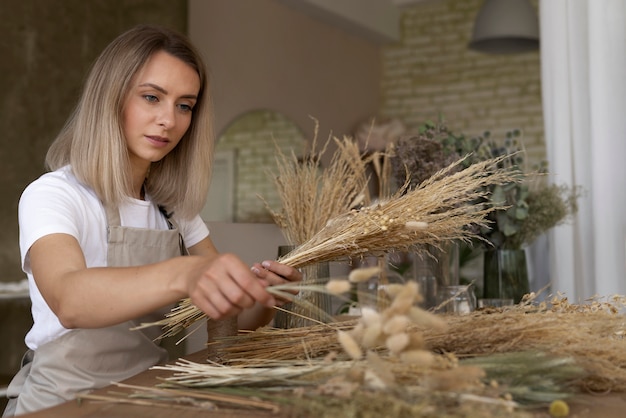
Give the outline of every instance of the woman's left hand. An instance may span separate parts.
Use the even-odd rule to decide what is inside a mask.
[[[251,267],[252,272],[268,286],[273,286],[293,282],[298,282],[302,280],[302,274],[297,269],[280,263],[276,261],[267,260],[260,263],[256,263]],[[277,305],[281,306],[290,301],[277,297]],[[287,292],[295,295],[298,293],[295,289]]]

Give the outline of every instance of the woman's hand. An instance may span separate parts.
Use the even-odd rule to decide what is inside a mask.
[[[188,293],[193,303],[210,317],[214,319],[219,319],[239,314],[244,310],[252,307],[257,303],[268,308],[275,306],[276,302],[275,298],[265,290],[267,284],[253,273],[245,263],[233,254],[220,254],[210,258],[198,266],[195,279],[191,281]],[[290,270],[280,268],[277,270],[292,274]],[[269,280],[276,281],[275,274],[272,274]]]
[[[293,282],[298,282],[302,280],[302,275],[297,269],[280,263],[276,261],[267,260],[260,263],[255,263],[250,270],[267,286],[273,286]],[[290,301],[281,298],[276,298],[276,306],[281,306]],[[295,289],[287,292],[295,295],[298,293]]]

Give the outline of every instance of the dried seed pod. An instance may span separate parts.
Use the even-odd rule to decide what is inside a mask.
[[[413,331],[408,334],[410,339],[409,346],[408,345],[407,350],[409,349],[413,350],[414,349],[422,349],[426,347],[426,345],[423,334],[421,332]]]
[[[404,315],[395,315],[385,322],[383,326],[383,332],[388,335],[392,335],[406,331],[406,330],[410,323],[410,321],[408,317]]]
[[[397,295],[391,303],[391,304],[385,313],[390,316],[397,315],[403,315],[407,313],[411,307],[415,302],[414,295],[408,292],[404,292]]]
[[[357,360],[361,358],[363,354],[360,347],[350,334],[346,332],[339,330],[338,333],[338,340],[344,350],[352,359]]]
[[[410,230],[419,231],[423,230],[428,228],[428,223],[423,221],[409,221],[405,223],[405,227]]]
[[[404,288],[404,284],[392,283],[388,284],[384,287],[384,289],[385,293],[392,299],[396,297]]]
[[[414,349],[416,350],[411,350],[403,351],[400,355],[400,359],[404,362],[410,363],[422,367],[428,367],[432,365],[435,360],[435,356],[433,353],[426,350]]]
[[[408,345],[410,341],[409,336],[405,333],[398,333],[400,334],[395,334],[387,338],[385,344],[392,354],[398,354],[404,350]]]
[[[388,309],[389,314],[406,314],[409,310],[415,303],[415,298],[418,293],[418,288],[417,283],[413,282],[409,282],[404,285],[404,289],[396,296],[392,302],[390,307]]]
[[[372,308],[366,307],[361,308],[361,321],[368,327],[376,323],[381,323],[382,319],[380,313]]]
[[[387,389],[387,385],[375,372],[370,369],[366,369],[364,376],[364,383],[368,388],[376,390],[383,390]]]
[[[348,280],[352,283],[356,283],[363,282],[369,280],[373,276],[378,274],[382,271],[380,267],[375,266],[375,267],[358,268],[353,270],[349,273]]]
[[[440,331],[444,331],[449,327],[445,320],[435,314],[431,313],[420,308],[416,306],[412,306],[409,311],[408,315],[412,322],[416,324],[425,328],[432,328]]]
[[[378,346],[381,342],[381,336],[383,335],[382,330],[382,322],[377,322],[365,328],[362,337],[361,342],[364,348],[373,348]]]
[[[362,340],[365,329],[365,325],[361,322],[359,322],[349,331],[354,340],[358,342]]]
[[[351,284],[349,281],[338,279],[330,279],[325,286],[326,290],[331,293],[337,295],[348,292],[351,288]]]

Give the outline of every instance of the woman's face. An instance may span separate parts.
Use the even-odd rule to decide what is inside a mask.
[[[165,52],[161,51],[154,54],[134,77],[131,88],[125,100],[122,117],[123,129],[133,167],[145,169],[153,162],[159,161],[169,153],[178,143],[189,127],[192,119],[192,110],[196,103],[200,87],[200,80],[196,71],[181,60]]]

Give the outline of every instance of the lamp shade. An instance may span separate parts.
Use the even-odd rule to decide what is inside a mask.
[[[477,15],[469,48],[485,53],[498,54],[520,53],[539,49],[539,25],[537,15],[529,0],[486,0]]]

